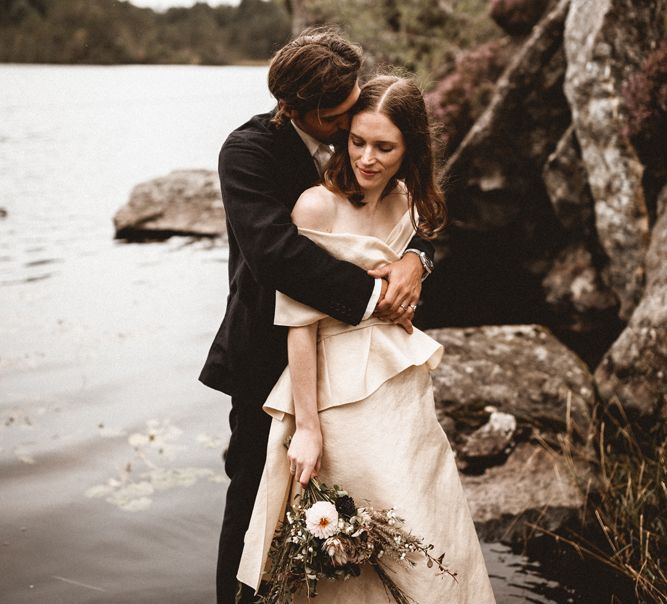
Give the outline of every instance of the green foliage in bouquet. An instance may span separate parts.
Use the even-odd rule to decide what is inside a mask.
[[[410,566],[415,566],[414,556],[423,556],[428,567],[436,567],[439,574],[446,574],[456,580],[456,573],[447,569],[443,562],[444,553],[436,558],[430,553],[434,545],[425,545],[421,539],[413,535],[403,527],[403,520],[397,516],[394,509],[375,510],[371,507],[358,507],[348,493],[336,485],[330,488],[313,479],[288,509],[274,536],[269,553],[271,579],[260,601],[264,604],[284,604],[292,602],[294,594],[305,589],[309,597],[317,596],[318,580],[344,580],[361,575],[361,565],[369,564],[377,574],[386,590],[398,604],[409,604],[415,601],[389,577],[385,564],[389,559]]]

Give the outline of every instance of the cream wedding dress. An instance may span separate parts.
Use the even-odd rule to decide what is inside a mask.
[[[447,437],[436,419],[430,374],[442,357],[441,345],[416,328],[411,336],[398,326],[372,318],[352,327],[277,293],[275,324],[297,326],[318,322],[318,406],[324,445],[319,481],[343,486],[360,506],[366,500],[377,509],[395,507],[398,515],[404,518],[406,528],[435,546],[433,554],[445,553],[444,563],[457,576],[438,575],[420,559],[415,567],[391,566],[393,580],[420,604],[491,604],[495,603],[481,550]],[[268,443],[267,456],[237,576],[240,581],[258,590],[267,561],[267,554],[277,524],[294,489],[284,440],[294,432],[294,412],[289,371],[287,367],[268,397],[263,409],[273,417]],[[407,211],[385,241],[369,236],[299,229],[302,233],[338,258],[342,258],[369,270],[398,259],[415,233]],[[363,566],[362,576],[345,581],[319,581],[315,604],[376,604],[392,602],[373,570]],[[307,602],[304,591],[294,601]]]

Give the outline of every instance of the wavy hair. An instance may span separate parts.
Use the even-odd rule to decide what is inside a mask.
[[[420,236],[426,239],[434,239],[447,223],[447,209],[442,191],[436,182],[428,116],[421,91],[413,78],[388,75],[380,75],[373,78],[362,87],[360,96],[350,113],[351,118],[362,112],[378,112],[386,116],[402,133],[405,145],[405,154],[398,172],[390,180],[381,194],[381,199],[393,191],[399,179],[403,181],[407,190],[410,213],[413,225]],[[363,205],[363,193],[354,175],[347,144],[336,149],[324,175],[324,185],[330,190],[346,198],[355,206]],[[419,225],[415,220],[415,210],[419,218]]]
[[[345,40],[334,28],[309,28],[283,47],[275,55],[270,64],[268,76],[268,86],[271,93],[278,101],[278,106],[272,122],[280,126],[289,120],[284,112],[291,109],[296,110],[300,116],[313,109],[336,107],[347,99],[355,86],[362,61],[361,48]]]

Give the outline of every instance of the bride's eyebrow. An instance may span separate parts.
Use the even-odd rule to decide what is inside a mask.
[[[379,145],[395,145],[398,143],[395,141],[385,141],[382,140],[378,141],[372,141],[374,144]],[[363,141],[366,142],[364,138],[361,136],[351,131],[350,132],[350,136]]]

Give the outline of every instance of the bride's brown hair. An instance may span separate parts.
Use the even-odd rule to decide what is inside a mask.
[[[404,181],[408,195],[408,202],[413,225],[421,237],[433,240],[447,223],[447,211],[443,193],[435,181],[434,166],[428,117],[422,94],[414,79],[381,74],[373,78],[362,87],[360,96],[350,113],[351,120],[356,114],[367,111],[383,113],[402,133],[406,149],[402,163],[396,175],[390,180],[381,194],[381,199],[394,190],[399,179]],[[324,175],[324,185],[333,192],[341,195],[357,206],[363,205],[363,193],[354,175],[346,143],[337,148]],[[419,224],[415,224],[415,209],[419,217]]]

